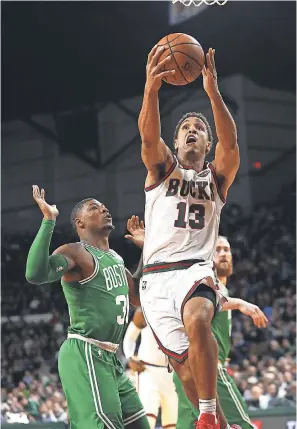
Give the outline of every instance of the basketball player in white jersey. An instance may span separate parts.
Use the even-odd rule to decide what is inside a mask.
[[[173,379],[173,372],[168,373],[168,359],[160,349],[156,341],[150,328],[147,326],[141,309],[139,307],[135,312],[133,318],[128,327],[123,342],[123,349],[131,370],[137,372],[136,379],[136,388],[146,413],[151,429],[155,428],[157,417],[161,408],[161,421],[163,429],[171,428],[175,428],[177,420],[178,408],[178,400]],[[135,357],[136,341],[141,333],[141,340],[137,355],[137,361]]]
[[[174,137],[175,156],[160,136],[161,129],[158,96],[167,59],[157,63],[164,48],[155,46],[148,56],[143,103],[138,122],[142,143],[141,155],[148,172],[145,184],[146,196],[145,214],[146,236],[143,254],[144,265],[143,276],[140,287],[140,296],[146,322],[152,329],[161,349],[167,354],[173,367],[181,380],[187,396],[200,410],[200,416],[195,429],[226,429],[227,423],[216,399],[218,352],[217,344],[211,332],[211,322],[221,298],[213,269],[214,248],[218,235],[220,215],[228,190],[234,179],[239,166],[239,152],[236,125],[219,92],[214,57],[215,51],[210,48],[206,56],[206,66],[203,70],[203,82],[204,88],[209,97],[213,112],[218,139],[214,161],[207,163],[205,158],[209,151],[212,143],[212,133],[207,120],[201,113],[190,113],[184,116],[177,125]],[[216,410],[220,413],[220,423],[216,417]]]
[[[159,348],[150,328],[146,324],[143,314],[140,308],[135,311],[132,322],[128,326],[123,343],[124,352],[130,368],[136,375],[136,386],[142,403],[146,411],[150,426],[154,428],[160,405],[162,416],[162,427],[175,426],[167,422],[176,421],[176,397],[173,393],[174,389],[172,385],[172,374],[168,373],[166,366],[167,360]],[[221,361],[218,366],[218,384],[220,399],[230,422],[239,422],[245,427],[250,427],[246,411],[246,406],[231,378],[226,380],[229,376],[225,374],[222,382],[222,365],[229,353],[231,322],[231,310],[218,313],[212,323],[212,330],[218,339],[220,345],[219,354]],[[216,245],[214,261],[221,289],[228,295],[225,285],[226,278],[232,274],[232,256],[229,242],[225,237],[219,236]],[[193,422],[198,414],[190,405],[178,380],[173,376],[178,398],[178,408],[180,412],[176,426],[189,428],[193,427]],[[255,305],[241,299],[228,297],[233,308],[252,318],[255,325],[259,328],[266,327],[268,321],[263,312]],[[127,221],[127,229],[129,234],[124,237],[143,249],[145,238],[145,229],[143,221],[139,221],[138,216],[133,216]],[[141,257],[137,270],[133,276],[137,284],[142,275],[143,266]],[[136,342],[141,331],[141,341],[137,356],[135,357]],[[233,397],[237,395],[236,401],[230,400],[230,389]],[[231,428],[235,427],[239,429],[242,427],[234,424]]]

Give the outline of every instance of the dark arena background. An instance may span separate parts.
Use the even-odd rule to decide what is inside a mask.
[[[296,111],[296,3],[292,1],[229,1],[223,6],[202,4],[198,7],[162,1],[26,2],[2,2],[1,6],[2,42],[2,107],[1,128],[2,150],[2,275],[1,422],[3,428],[20,427],[19,423],[26,423],[27,427],[55,429],[68,427],[67,406],[57,371],[58,350],[66,337],[69,320],[65,299],[59,283],[40,286],[29,284],[25,279],[25,266],[29,248],[39,228],[42,216],[32,197],[32,183],[45,188],[48,202],[57,205],[60,212],[52,241],[52,250],[65,243],[77,240],[70,227],[69,218],[71,210],[78,201],[90,196],[104,202],[112,214],[115,228],[111,236],[111,246],[124,258],[126,266],[133,272],[138,264],[140,250],[125,238],[127,219],[134,214],[144,217],[144,182],[146,172],[140,157],[141,142],[137,124],[145,81],[145,67],[149,51],[166,34],[177,32],[188,33],[200,42],[205,52],[211,47],[216,48],[216,62],[221,93],[236,122],[241,156],[241,165],[222,213],[220,232],[230,239],[235,271],[228,284],[230,294],[257,304],[265,313],[269,321],[268,329],[257,329],[249,318],[235,311],[233,315],[232,345],[227,368],[245,400],[255,429],[296,429],[296,373],[295,189]],[[213,132],[215,132],[211,108],[200,77],[194,83],[179,87],[163,84],[159,94],[163,139],[171,145],[175,125],[185,112],[199,111],[210,119]],[[125,366],[125,359],[121,349],[119,355]]]

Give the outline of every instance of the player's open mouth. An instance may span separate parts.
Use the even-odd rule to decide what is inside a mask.
[[[104,217],[108,220],[112,220],[112,216],[109,214]]]
[[[189,144],[196,143],[196,137],[192,135],[190,135],[187,137],[186,144]]]

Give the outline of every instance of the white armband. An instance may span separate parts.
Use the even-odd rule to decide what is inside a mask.
[[[127,360],[134,355],[136,344],[137,339],[140,333],[141,329],[136,326],[132,320],[128,327],[123,341],[123,349],[125,356]]]

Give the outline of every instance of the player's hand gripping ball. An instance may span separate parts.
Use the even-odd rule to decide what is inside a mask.
[[[194,81],[202,72],[204,66],[205,60],[204,52],[199,42],[195,38],[183,33],[173,33],[162,38],[157,45],[159,47],[163,47],[163,51],[161,55],[158,59],[158,63],[159,63],[169,56],[172,60],[165,62],[161,71],[165,72],[167,70],[175,70],[175,73],[167,75],[162,78],[164,81],[173,85],[185,85]]]

